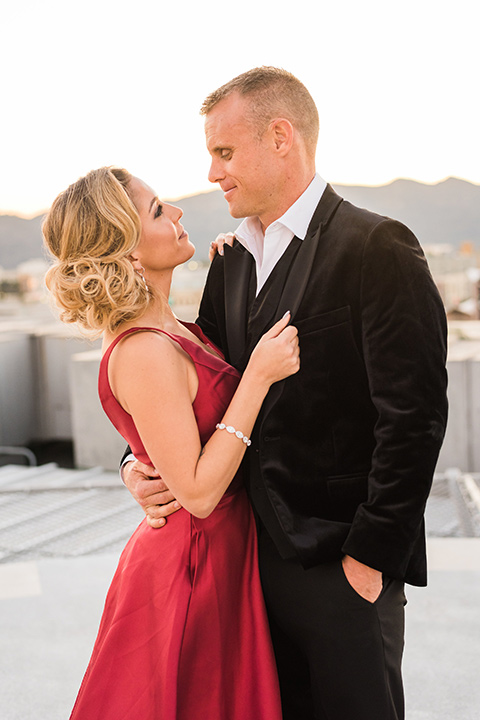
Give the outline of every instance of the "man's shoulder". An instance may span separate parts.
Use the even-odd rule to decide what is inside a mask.
[[[339,225],[352,231],[354,235],[367,237],[373,233],[378,234],[376,233],[394,236],[408,234],[413,236],[413,232],[402,222],[398,220],[363,207],[358,206],[348,200],[343,198],[333,219],[332,228],[338,230]]]
[[[341,195],[329,184],[326,188],[318,204],[312,220],[312,225],[318,223],[323,225],[324,229],[330,229],[337,233],[343,230],[347,231],[348,236],[348,230],[356,230],[356,235],[368,233],[376,226],[382,223],[392,223],[397,222],[391,218],[355,204]]]
[[[387,221],[396,222],[395,220],[387,216],[371,210],[368,208],[358,206],[346,199],[344,197],[339,207],[339,211],[337,214],[354,218],[358,222],[373,227],[383,222]]]

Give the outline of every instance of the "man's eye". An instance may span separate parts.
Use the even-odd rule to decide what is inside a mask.
[[[154,218],[158,218],[162,214],[163,210],[163,208],[161,204],[158,204],[154,214]]]
[[[231,156],[231,151],[229,150],[222,150],[220,154],[221,159],[229,159]]]

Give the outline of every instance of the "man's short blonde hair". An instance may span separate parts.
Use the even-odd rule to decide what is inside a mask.
[[[318,138],[319,126],[319,118],[317,109],[312,97],[304,85],[292,74],[283,69],[267,66],[262,66],[248,71],[236,77],[207,96],[201,107],[200,114],[207,116],[219,102],[236,92],[249,99],[249,119],[258,131],[261,138],[273,118],[282,117],[290,121],[303,138],[308,151],[314,155]]]

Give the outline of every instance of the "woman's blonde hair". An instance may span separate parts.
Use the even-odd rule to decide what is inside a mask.
[[[70,186],[56,198],[42,226],[45,245],[56,260],[54,264],[46,273],[46,284],[60,310],[60,318],[67,323],[76,323],[93,335],[98,335],[105,330],[115,331],[122,323],[137,319],[145,312],[151,297],[142,278],[134,269],[129,257],[139,243],[141,232],[140,218],[129,194],[130,175],[125,169],[104,167],[89,173]]]

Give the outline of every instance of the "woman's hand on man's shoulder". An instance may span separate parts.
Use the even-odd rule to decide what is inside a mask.
[[[224,244],[229,244],[227,245],[232,246],[235,238],[234,234],[230,232],[231,233],[220,233],[216,238],[210,245],[209,252],[209,258],[210,262],[212,262],[216,254],[223,256],[224,252]]]

